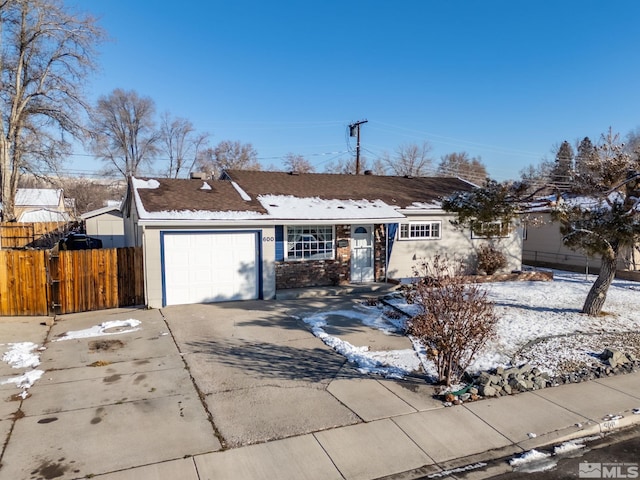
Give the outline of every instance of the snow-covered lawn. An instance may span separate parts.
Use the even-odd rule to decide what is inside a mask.
[[[472,371],[488,370],[498,366],[517,365],[527,362],[552,375],[564,373],[598,363],[596,356],[609,347],[640,357],[640,283],[615,280],[609,291],[602,316],[592,317],[579,313],[595,277],[555,270],[553,282],[505,282],[484,284],[500,318],[496,338],[488,343],[471,366]],[[323,328],[329,315],[346,314],[342,312],[320,312],[304,319],[312,328],[316,336],[358,365],[361,371],[396,377],[406,375],[420,368],[428,375],[435,376],[435,369],[431,361],[426,358],[420,345],[414,341],[414,351],[371,352],[365,347],[355,347],[340,339],[327,334]],[[348,314],[353,320],[389,333],[401,333],[405,321],[392,318],[393,308],[384,305],[370,306],[364,304]],[[396,296],[386,301],[410,315],[416,312],[415,306]]]

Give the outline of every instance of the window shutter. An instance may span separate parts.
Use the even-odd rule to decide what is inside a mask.
[[[284,241],[284,227],[281,225],[275,225],[275,238],[276,242],[275,247],[275,261],[284,261],[284,254],[285,250]]]

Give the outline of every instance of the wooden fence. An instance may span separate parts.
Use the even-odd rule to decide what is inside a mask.
[[[141,247],[85,250],[75,251],[60,251],[57,256],[46,250],[0,250],[0,316],[40,315],[63,314],[144,304],[143,260]]]
[[[43,250],[28,251],[24,250],[0,250],[0,315],[47,315],[49,303],[47,275],[48,252]]]
[[[9,248],[23,248],[28,246],[35,248],[50,248],[60,239],[64,237],[70,230],[78,226],[78,222],[34,222],[30,223],[4,222],[0,222],[0,248],[4,249]]]

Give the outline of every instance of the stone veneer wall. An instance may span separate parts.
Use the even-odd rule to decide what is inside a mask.
[[[379,224],[374,226],[374,281],[381,282],[385,280],[386,248],[386,232],[384,224]]]

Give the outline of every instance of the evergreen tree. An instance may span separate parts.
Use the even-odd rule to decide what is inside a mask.
[[[602,137],[601,145],[594,147],[594,154],[589,156],[584,166],[586,174],[581,175],[573,191],[582,195],[569,194],[558,200],[553,212],[555,219],[560,221],[564,243],[571,248],[582,250],[601,258],[601,266],[599,274],[587,296],[581,312],[594,316],[599,314],[605,302],[608,289],[615,276],[619,254],[626,249],[631,248],[640,240],[640,208],[638,201],[640,178],[640,166],[637,160],[626,152],[618,137],[609,131],[608,135]]]
[[[574,151],[571,145],[565,140],[560,146],[556,154],[555,161],[551,176],[551,182],[559,186],[568,186],[573,178],[573,167]]]
[[[589,137],[585,137],[578,145],[577,152],[575,159],[575,175],[578,180],[588,174],[589,167],[588,166],[590,162],[597,154],[594,146]]]

